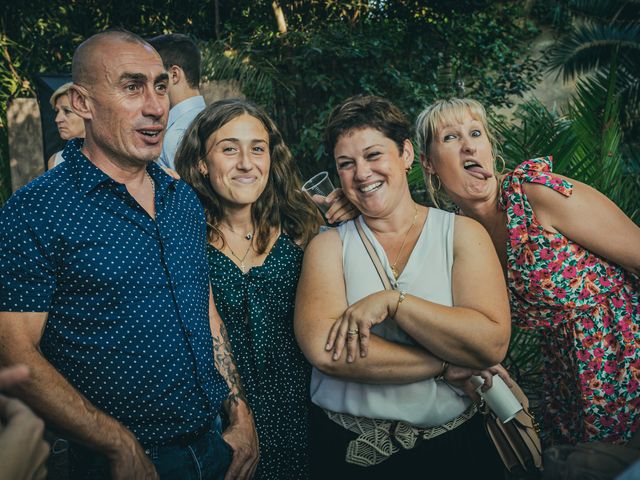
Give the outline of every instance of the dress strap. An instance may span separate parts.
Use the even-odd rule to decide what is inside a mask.
[[[557,176],[552,173],[553,161],[552,156],[546,156],[527,160],[523,162],[510,174],[504,178],[503,185],[509,181],[519,181],[519,183],[535,183],[544,185],[568,197],[572,194],[573,186],[571,183]]]
[[[528,231],[530,222],[535,218],[531,207],[523,189],[523,183],[534,183],[544,185],[567,197],[572,194],[573,184],[557,176],[552,173],[552,156],[545,156],[524,161],[502,179],[499,207],[507,212],[510,245],[514,248],[528,241]]]

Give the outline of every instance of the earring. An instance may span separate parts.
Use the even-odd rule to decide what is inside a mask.
[[[499,155],[499,154],[495,156],[494,163],[494,169],[496,174],[503,174],[506,169],[506,163],[504,159],[501,155]],[[501,160],[502,166],[499,170],[497,167],[497,163],[498,159]]]

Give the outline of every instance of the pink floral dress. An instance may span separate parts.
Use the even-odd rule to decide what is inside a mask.
[[[640,298],[640,280],[617,265],[587,250],[561,234],[547,231],[539,224],[522,188],[523,183],[536,183],[544,185],[567,197],[572,194],[573,185],[553,175],[551,156],[525,161],[503,179],[500,206],[507,212],[509,236],[507,248],[508,279],[512,317],[515,326],[540,330],[544,381],[542,430],[544,443],[548,445],[598,440],[613,443],[625,442],[640,425]]]

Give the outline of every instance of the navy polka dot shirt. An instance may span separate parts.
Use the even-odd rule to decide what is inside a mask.
[[[215,368],[208,314],[208,269],[205,250],[205,216],[195,194],[184,182],[173,179],[152,163],[146,169],[155,181],[156,221],[150,218],[124,187],[97,168],[80,152],[81,140],[68,142],[63,155],[66,161],[16,192],[0,211],[0,311],[27,312],[50,312],[41,341],[41,350],[46,359],[96,406],[126,425],[143,445],[160,445],[184,434],[195,432],[212,420],[229,392],[225,381]]]

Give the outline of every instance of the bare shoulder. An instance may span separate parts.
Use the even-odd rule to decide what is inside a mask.
[[[538,183],[527,182],[522,184],[522,188],[525,195],[526,195],[530,202],[534,202],[542,203],[552,201],[555,199],[559,199],[566,198],[566,196],[558,192],[546,185]],[[556,176],[571,183],[575,187],[578,182],[563,176],[555,175]]]
[[[613,208],[613,203],[604,195],[593,187],[579,181],[560,175],[555,176],[570,183],[573,187],[571,195],[567,196],[545,185],[533,183],[527,183],[523,185],[523,190],[530,204],[540,223],[551,230],[556,230],[555,224],[564,217],[573,216],[577,213],[589,211],[590,205],[601,205]]]
[[[477,221],[469,217],[456,215],[455,219],[454,236],[454,245],[463,242],[477,241],[482,242],[486,242],[490,241],[489,236],[485,228]]]
[[[497,253],[490,237],[484,226],[474,219],[467,217],[456,216],[453,246],[454,258],[456,262],[463,260],[481,264],[493,258],[497,259]]]
[[[538,183],[528,182],[522,184],[523,191],[534,208],[536,205],[545,206],[573,198],[577,193],[579,196],[586,195],[593,195],[602,196],[602,194],[592,187],[580,181],[555,173],[551,175],[568,183],[573,187],[571,195],[566,195],[546,185]]]
[[[305,257],[314,257],[322,255],[332,255],[338,252],[341,252],[342,244],[340,236],[336,228],[332,228],[328,230],[318,234],[310,241],[305,250]]]

